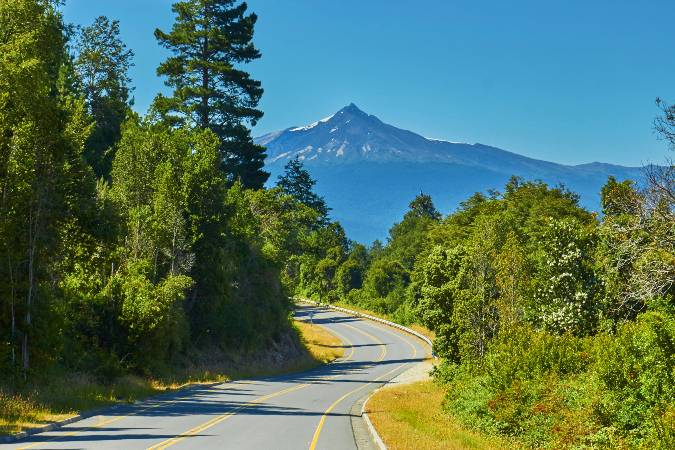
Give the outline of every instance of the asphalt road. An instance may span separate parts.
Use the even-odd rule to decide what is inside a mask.
[[[154,398],[132,405],[110,409],[101,414],[76,422],[54,431],[37,434],[16,443],[0,445],[4,449],[162,449],[170,447],[180,449],[356,449],[350,410],[356,401],[423,359],[427,351],[422,343],[415,338],[378,324],[321,308],[301,307],[295,316],[307,321],[313,311],[313,321],[341,337],[346,347],[343,359],[302,374],[230,382],[195,388]]]

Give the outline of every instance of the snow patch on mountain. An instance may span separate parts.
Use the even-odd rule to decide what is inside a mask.
[[[456,164],[487,169],[497,173],[521,175],[531,178],[548,179],[555,175],[559,180],[563,174],[596,173],[604,179],[608,173],[615,173],[620,166],[599,163],[571,166],[530,158],[498,148],[477,143],[473,144],[440,139],[430,139],[415,133],[386,124],[373,115],[367,114],[352,103],[333,114],[309,125],[270,133],[255,139],[256,144],[267,146],[267,165],[284,165],[286,161],[296,157],[315,165],[357,164],[365,162],[388,163],[413,163]]]
[[[458,144],[471,145],[466,142],[458,141],[452,141],[443,139],[439,139],[426,137],[424,138],[426,139],[433,142],[437,142],[454,144]]]
[[[293,132],[302,131],[306,131],[311,129],[319,125],[319,124],[328,122],[332,119],[335,114],[333,114],[329,116],[312,123],[311,124],[299,127],[292,128],[287,131]]]

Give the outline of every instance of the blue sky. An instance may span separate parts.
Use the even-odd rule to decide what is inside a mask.
[[[589,0],[472,1],[468,0],[249,0],[250,9],[260,15],[255,40],[264,57],[247,68],[262,82],[266,92],[260,105],[265,113],[254,134],[312,122],[352,102],[386,122],[435,138],[493,145],[528,156],[569,164],[599,161],[630,165],[662,161],[668,152],[666,145],[657,139],[651,124],[658,111],[653,102],[657,96],[675,102],[675,26],[675,1]],[[136,52],[134,77],[136,108],[143,113],[163,84],[155,75],[156,66],[166,55],[152,37],[155,27],[169,30],[173,18],[169,0],[68,0],[63,10],[67,21],[87,25],[99,14],[120,20],[123,40]]]

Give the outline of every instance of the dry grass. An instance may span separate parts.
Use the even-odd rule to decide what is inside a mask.
[[[341,340],[327,330],[326,328],[302,321],[296,320],[294,323],[301,337],[303,343],[314,360],[319,363],[324,364],[331,362],[343,356],[345,351],[345,346]]]
[[[430,381],[425,381],[412,384],[389,387],[377,391],[368,401],[366,410],[371,420],[388,447],[393,450],[425,450],[494,449],[519,448],[515,443],[497,438],[483,436],[462,426],[450,416],[443,412],[442,405],[445,393],[444,389]]]
[[[0,435],[15,433],[24,429],[38,427],[51,422],[60,420],[73,416],[79,411],[111,405],[117,403],[132,402],[157,392],[151,381],[134,376],[123,376],[111,384],[105,385],[85,374],[55,374],[51,380],[38,386],[27,387],[19,391],[0,390]]]
[[[295,326],[299,340],[290,335],[266,351],[249,354],[225,353],[211,348],[192,353],[192,360],[163,378],[145,378],[130,375],[124,376],[109,384],[103,384],[87,374],[54,373],[47,377],[48,381],[25,387],[19,390],[0,389],[0,435],[12,434],[22,430],[41,426],[51,422],[65,419],[83,411],[142,399],[154,394],[176,390],[191,384],[222,382],[235,379],[278,375],[308,370],[341,357],[344,353],[344,345],[336,336],[319,326],[296,321]]]
[[[408,327],[426,337],[432,341],[432,342],[435,340],[436,336],[434,332],[423,326],[416,323],[412,323],[414,324],[408,325]]]

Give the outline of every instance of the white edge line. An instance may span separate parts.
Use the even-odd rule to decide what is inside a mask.
[[[425,336],[409,328],[393,322],[370,315],[352,310],[327,304],[323,304],[309,299],[296,299],[297,301],[310,304],[317,306],[325,306],[331,309],[358,317],[362,317],[373,321],[381,323],[400,330],[419,338],[430,346],[432,350],[432,355],[436,360],[437,358],[433,351],[433,344],[431,340]],[[374,393],[380,389],[378,388],[372,392],[370,396],[364,402],[361,409],[361,415],[366,424],[368,430],[375,445],[381,450],[387,450],[387,447],[372,423],[366,411],[366,405]]]
[[[386,445],[372,423],[366,411],[366,406],[368,402],[372,396],[375,392],[375,390],[371,395],[363,404],[361,409],[361,413],[362,417],[366,424],[369,432],[373,441],[380,450],[388,450]]]

